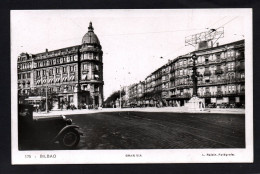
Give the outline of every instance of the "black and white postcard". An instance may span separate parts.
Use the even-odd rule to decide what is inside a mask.
[[[12,164],[103,164],[126,163],[224,163],[253,162],[253,74],[252,9],[143,9],[100,10],[11,10],[11,87],[12,113],[11,118],[12,148]]]

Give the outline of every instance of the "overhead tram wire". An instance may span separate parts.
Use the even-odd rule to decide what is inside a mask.
[[[151,32],[135,33],[124,33],[120,34],[104,35],[101,34],[101,35],[98,36],[112,36],[127,35],[134,35],[149,34],[164,33],[170,33],[175,32],[186,31],[201,30],[206,28],[194,28],[192,29],[184,29],[168,31],[159,31]],[[211,25],[209,26],[213,26],[220,21],[227,17],[228,16],[225,16],[215,22],[215,23]]]
[[[182,46],[174,50],[163,56],[162,57],[168,56],[169,55],[174,52],[182,50],[182,49],[187,46],[184,46],[186,45]]]
[[[195,28],[193,29],[183,29],[179,30],[165,31],[157,31],[138,33],[126,33],[116,34],[106,35],[99,34],[97,35],[105,37],[109,36],[107,37],[114,36],[121,36],[136,35],[151,34],[169,33],[179,32],[183,31],[187,31],[200,30],[204,28]],[[72,37],[74,38],[64,39],[60,40],[60,42],[71,40],[74,40],[75,39],[79,40],[83,37]]]
[[[227,17],[228,16],[225,16],[215,22],[211,25],[210,24],[211,27],[206,28],[209,29],[211,28],[220,21]]]
[[[165,33],[170,33],[183,31],[187,31],[200,30],[204,28],[195,28],[193,29],[185,29],[179,30],[165,31],[161,31],[149,32],[135,33],[124,33],[120,34],[106,35],[102,35],[102,34],[99,36],[118,36],[131,35],[135,35],[150,34]]]
[[[177,32],[186,31],[201,30],[205,28],[194,28],[192,29],[185,29],[165,31],[157,31],[137,33],[123,33],[119,34],[105,35],[99,34],[99,36],[105,36],[103,37],[112,36],[120,36],[135,35],[150,34],[165,33],[170,33]],[[64,41],[76,39],[80,39],[82,37],[72,37],[74,38],[60,40],[63,41]],[[225,18],[226,16],[217,21],[212,25],[211,26],[215,25],[217,23],[221,20]],[[76,25],[80,27],[78,28],[81,28],[78,24]]]
[[[173,51],[172,51],[169,53],[163,56],[160,57],[164,57],[169,55],[174,52],[178,51],[184,48],[185,47],[187,47],[185,45],[181,47]],[[213,26],[219,22],[227,17],[228,16],[225,16],[221,18],[215,22],[211,25],[208,26]],[[207,27],[209,28],[205,28],[208,29],[213,28],[211,27]]]
[[[181,47],[177,49],[176,49],[173,51],[172,51],[169,53],[165,55],[160,57],[161,58],[163,58],[171,54],[172,53],[173,53],[182,49],[187,46],[185,46],[185,45]],[[217,28],[214,30],[216,30],[222,27],[231,22],[237,18],[239,17],[237,16],[233,18],[227,22],[223,24]],[[211,25],[210,26],[214,26],[216,24],[220,21],[226,18],[228,16],[226,16],[222,17],[222,18],[218,20],[214,23]],[[209,29],[213,27],[211,27],[210,28],[206,28]]]
[[[227,22],[223,24],[217,28],[215,28],[216,30],[226,25],[234,20],[240,16],[237,16],[233,18]]]
[[[120,36],[135,35],[150,34],[168,33],[178,32],[185,31],[201,30],[205,28],[195,28],[193,29],[184,29],[180,30],[164,31],[159,31],[151,32],[135,33],[126,33],[111,35],[102,35],[102,34],[98,36],[105,36],[103,37],[112,36]],[[63,42],[61,41],[66,41],[70,40],[79,39],[80,41],[81,37],[75,37],[68,39],[63,39],[59,41]],[[236,17],[230,20],[219,27],[215,29],[218,29],[229,23],[238,17],[237,15]],[[211,26],[215,25],[217,23],[225,18],[226,16],[222,18],[217,21],[212,25]],[[181,49],[186,46],[184,46],[179,49]],[[170,53],[166,55],[164,56],[166,56],[170,54]]]

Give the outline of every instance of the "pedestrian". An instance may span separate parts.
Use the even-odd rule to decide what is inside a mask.
[[[61,105],[61,111],[63,109],[64,101],[62,98]]]

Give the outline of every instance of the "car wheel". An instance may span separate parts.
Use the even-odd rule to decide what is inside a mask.
[[[61,136],[59,140],[59,144],[64,148],[66,149],[70,149],[75,148],[78,144],[80,140],[80,136],[77,130],[73,129],[68,129],[70,130],[66,130]]]

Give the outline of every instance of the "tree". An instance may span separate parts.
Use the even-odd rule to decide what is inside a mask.
[[[113,92],[105,101],[105,105],[109,107],[112,107],[112,103],[115,103],[116,100],[120,98],[120,91],[115,91],[117,92]],[[123,89],[121,92],[121,98],[125,95],[125,91]]]

